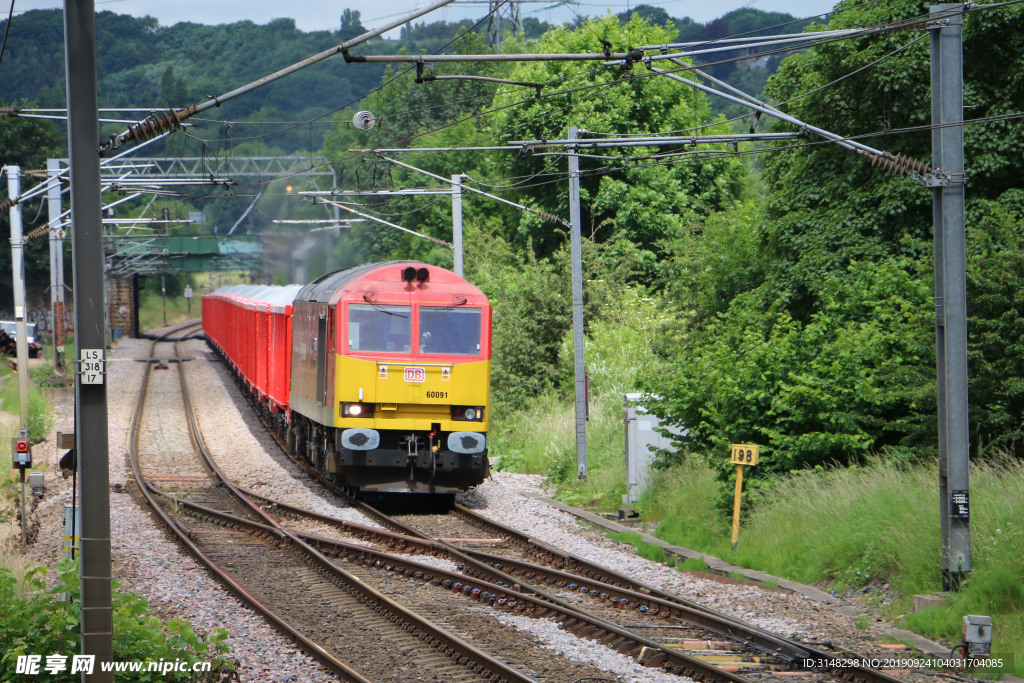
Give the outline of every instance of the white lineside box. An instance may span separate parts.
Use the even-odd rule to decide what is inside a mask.
[[[636,503],[647,486],[655,450],[672,449],[672,438],[662,435],[659,431],[662,427],[660,418],[650,413],[645,405],[660,398],[649,394],[631,393],[625,395],[624,406],[625,436],[626,492],[623,498],[624,505],[630,506]],[[666,427],[667,431],[675,436],[686,436],[689,430],[672,427]]]

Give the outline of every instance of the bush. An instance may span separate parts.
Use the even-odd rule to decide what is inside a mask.
[[[820,285],[820,308],[806,320],[797,320],[786,311],[785,293],[775,292],[769,284],[735,298],[729,308],[693,337],[676,369],[667,377],[655,376],[647,382],[651,392],[667,397],[655,410],[675,425],[689,429],[689,436],[679,440],[679,453],[709,451],[722,480],[729,481],[734,469],[726,457],[730,443],[760,443],[762,460],[750,473],[751,481],[807,467],[860,462],[870,451],[887,447],[912,453],[926,451],[934,436],[934,353],[930,334],[934,316],[930,303],[930,289],[914,273],[915,264],[908,260],[894,260],[879,264],[853,263],[842,277],[830,276]]]
[[[47,590],[43,577],[47,570],[44,566],[29,569],[20,583],[11,570],[0,568],[0,650],[4,653],[0,663],[0,679],[13,680],[18,655],[35,654],[45,655],[58,654],[69,656],[80,651],[80,622],[81,614],[78,564],[66,559],[58,562],[55,568],[59,574],[55,585]],[[228,633],[223,627],[206,636],[197,635],[186,620],[173,619],[164,624],[148,613],[148,602],[140,596],[115,591],[113,595],[114,661],[157,661],[211,662],[212,671],[204,674],[143,672],[134,675],[133,681],[219,681],[221,674],[234,668],[226,658]],[[71,675],[68,670],[58,674],[42,674],[32,680],[48,683],[78,682],[80,674]]]
[[[45,440],[54,424],[55,418],[53,408],[40,389],[33,387],[29,390],[28,405],[28,424],[29,436],[33,443],[39,443]]]

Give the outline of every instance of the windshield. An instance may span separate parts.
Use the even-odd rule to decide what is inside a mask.
[[[435,354],[480,355],[481,319],[481,310],[476,308],[424,308],[419,310],[420,353]]]
[[[348,342],[350,351],[364,351],[406,353],[411,352],[411,308],[406,306],[360,305],[351,304],[348,310]]]

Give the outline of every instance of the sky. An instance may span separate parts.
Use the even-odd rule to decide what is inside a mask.
[[[366,2],[315,0],[178,0],[171,2],[152,0],[95,0],[97,11],[107,10],[123,14],[154,17],[163,25],[171,25],[183,21],[206,24],[223,24],[247,19],[262,25],[278,18],[295,18],[297,28],[305,31],[338,29],[343,9],[349,8],[360,11],[363,25],[371,29],[427,4],[429,0],[378,0],[372,3]],[[711,3],[706,0],[666,0],[645,3],[663,8],[673,17],[689,16],[696,21],[706,23],[732,10],[747,6],[766,11],[782,11],[798,17],[812,16],[830,11],[836,0],[719,0]],[[487,13],[487,0],[458,0],[450,5],[426,15],[418,21],[454,21],[468,18],[479,19]],[[520,7],[523,18],[532,17],[555,24],[573,19],[573,13],[556,0],[526,0]],[[600,15],[610,11],[616,14],[639,4],[636,0],[613,0],[606,3],[583,0],[575,5],[575,11],[584,16]],[[64,7],[60,0],[15,0],[15,14],[32,9],[48,9]],[[10,3],[0,0],[0,9],[5,16],[10,10]]]

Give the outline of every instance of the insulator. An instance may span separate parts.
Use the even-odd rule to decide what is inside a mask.
[[[371,111],[358,111],[354,116],[352,121],[354,126],[355,127],[360,130],[371,130],[375,125],[376,119]]]
[[[21,109],[13,107],[0,107],[0,118],[15,117],[19,115],[21,111]]]
[[[878,166],[885,170],[901,176],[907,176],[911,173],[916,173],[924,176],[932,171],[927,163],[901,154],[892,154],[884,151],[882,155],[870,154],[871,162],[872,167]]]
[[[187,117],[181,115],[178,111],[171,109],[164,112],[155,113],[135,126],[130,126],[127,138],[140,143],[158,135],[180,129],[182,119]]]
[[[555,215],[545,211],[533,209],[530,210],[537,215],[546,219],[552,222],[559,223],[564,223],[563,219]]]

